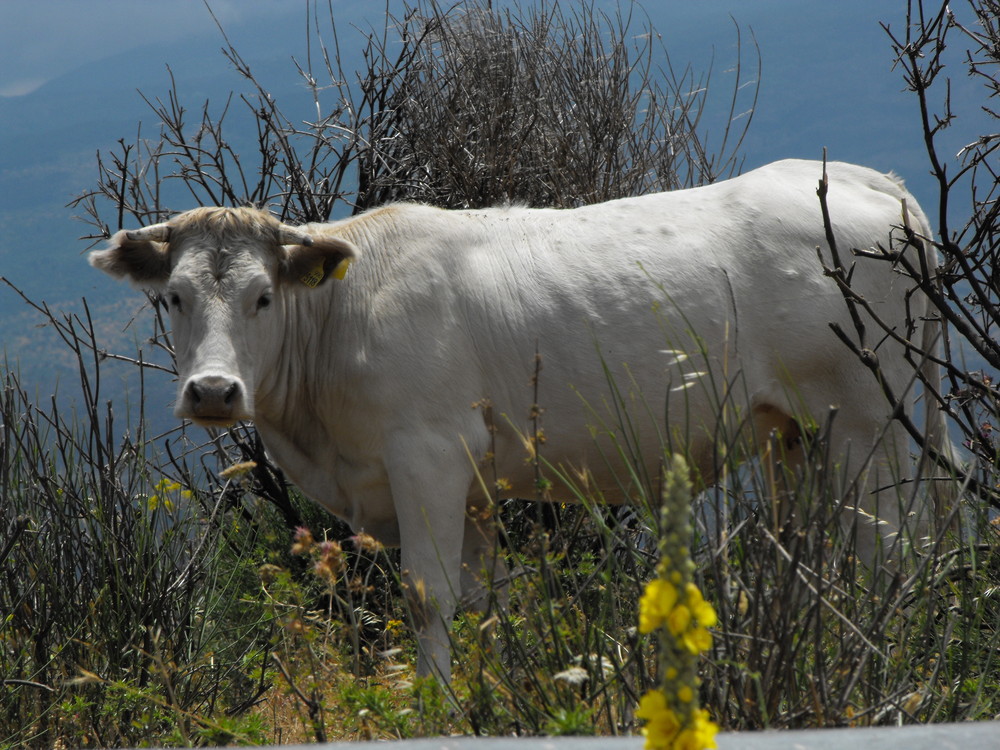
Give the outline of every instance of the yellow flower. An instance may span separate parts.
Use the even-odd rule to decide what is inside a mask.
[[[659,690],[652,690],[642,697],[636,716],[646,720],[646,724],[641,731],[646,738],[645,750],[657,750],[669,748],[680,727],[678,718],[674,711],[668,707],[665,694]]]
[[[164,497],[162,498],[157,495],[153,495],[148,498],[147,503],[148,508],[151,512],[162,506],[166,511],[171,512],[174,510],[174,503],[168,498]]]
[[[714,627],[717,623],[717,615],[711,604],[705,601],[698,587],[693,583],[688,583],[686,588],[687,604],[698,623],[705,627]]]
[[[680,637],[686,649],[692,654],[697,654],[710,650],[712,643],[712,637],[710,632],[704,627],[696,627],[686,630]]]
[[[684,703],[690,703],[693,699],[693,689],[688,685],[683,685],[678,689],[677,694],[678,700]]]
[[[688,726],[682,729],[678,715],[671,709],[664,692],[660,690],[651,690],[641,700],[636,716],[647,721],[641,732],[646,738],[645,750],[705,750],[716,747],[715,736],[718,730],[717,725],[710,720],[708,712],[703,709],[696,709],[691,713]]]
[[[692,713],[693,731],[696,736],[699,750],[713,748],[717,747],[715,737],[718,731],[718,727],[710,718],[708,711],[704,709],[697,709]]]
[[[642,719],[651,720],[659,714],[667,709],[667,702],[665,694],[661,690],[653,689],[648,692],[641,698],[639,707],[636,712],[636,716]]]
[[[667,620],[667,624],[670,631],[674,636],[680,636],[686,632],[691,622],[691,611],[686,605],[677,605],[669,614]]]
[[[641,633],[648,633],[652,632],[662,625],[673,610],[678,599],[678,592],[675,586],[669,582],[657,577],[648,583],[640,600],[639,629]]]
[[[689,728],[682,731],[678,734],[676,739],[673,744],[671,750],[704,750],[704,746],[699,743],[699,734],[693,729]]]

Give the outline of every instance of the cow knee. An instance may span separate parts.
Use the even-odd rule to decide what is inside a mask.
[[[507,570],[505,562],[497,547],[497,533],[493,510],[471,507],[467,511],[463,541],[461,583],[461,604],[464,610],[485,613],[496,596],[503,599],[506,588]]]
[[[793,467],[800,467],[804,461],[805,453],[804,441],[805,433],[799,421],[784,410],[770,404],[759,404],[752,408],[751,424],[756,451],[763,457],[767,457],[774,465],[783,465]]]

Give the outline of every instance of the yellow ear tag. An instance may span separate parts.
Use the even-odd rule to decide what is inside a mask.
[[[303,284],[310,288],[314,288],[320,284],[324,278],[324,262],[320,261],[317,266],[301,277],[300,280]]]
[[[332,275],[336,280],[343,280],[347,273],[349,267],[353,259],[344,257],[333,270]]]

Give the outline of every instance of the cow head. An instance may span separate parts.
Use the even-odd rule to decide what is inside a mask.
[[[254,395],[264,373],[286,337],[285,314],[288,295],[319,286],[332,276],[341,277],[347,263],[358,256],[357,248],[345,240],[319,232],[283,225],[268,213],[250,208],[199,208],[176,216],[167,222],[132,231],[118,231],[105,248],[89,254],[90,264],[118,278],[127,278],[133,285],[160,293],[169,309],[179,384],[175,414],[206,426],[225,426],[254,416]]]

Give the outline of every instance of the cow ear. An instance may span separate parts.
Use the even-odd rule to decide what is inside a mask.
[[[283,282],[302,284],[311,288],[318,286],[330,278],[343,279],[350,264],[360,257],[360,250],[353,244],[339,237],[310,237],[312,244],[298,244],[285,246],[285,254],[281,276]]]
[[[165,284],[170,274],[168,247],[166,243],[147,239],[143,231],[131,232],[123,230],[113,235],[104,249],[91,252],[88,257],[90,264],[116,278],[126,278],[134,285],[141,288],[155,289]]]

